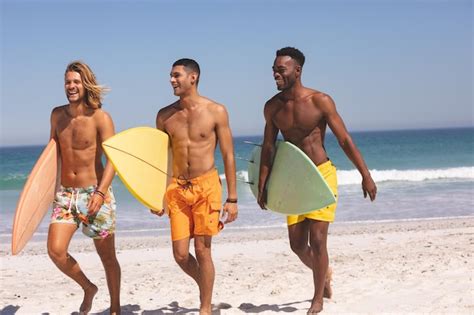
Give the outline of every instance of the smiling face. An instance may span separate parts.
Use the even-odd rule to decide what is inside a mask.
[[[278,90],[282,91],[290,88],[293,86],[300,76],[301,72],[301,68],[296,61],[289,56],[278,56],[275,60],[272,68],[273,70],[273,74]]]
[[[195,72],[189,72],[183,65],[173,66],[170,75],[170,82],[173,89],[174,95],[179,96],[186,94],[192,87],[196,85],[197,81],[197,76]]]
[[[65,75],[65,92],[68,99],[70,103],[75,103],[83,101],[85,98],[85,89],[83,85],[81,75],[77,72],[72,71],[68,71]]]

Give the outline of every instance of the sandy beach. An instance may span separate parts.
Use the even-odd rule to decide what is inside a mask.
[[[474,217],[452,219],[441,219],[364,223],[338,223],[331,225],[329,240],[330,263],[333,269],[333,298],[325,301],[323,314],[369,314],[392,313],[474,314],[473,262],[474,236]],[[249,313],[270,314],[278,312],[304,314],[309,306],[313,290],[311,273],[289,249],[286,229],[282,227],[267,230],[249,229],[233,230],[228,228],[219,236],[214,239],[213,252],[216,270],[216,279],[213,300],[218,314],[238,314]],[[119,232],[117,236],[118,259],[122,267],[122,310],[124,314],[192,314],[197,312],[198,294],[196,285],[179,268],[172,258],[169,236],[145,237],[121,237]],[[45,241],[29,243],[19,256],[11,256],[9,244],[1,244],[1,297],[0,314],[68,314],[76,312],[83,298],[80,288],[55,267],[47,255]],[[99,288],[91,313],[107,314],[108,296],[104,272],[91,240],[79,239],[72,242],[70,251],[90,278]]]

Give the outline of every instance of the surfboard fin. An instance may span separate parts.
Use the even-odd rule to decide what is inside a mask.
[[[241,157],[236,156],[235,158],[239,160],[243,160],[248,162],[251,163],[255,163],[253,162],[255,161],[251,160]]]
[[[253,142],[244,140],[243,142],[246,144],[255,145],[256,146],[260,146],[261,148],[262,144],[260,144]]]

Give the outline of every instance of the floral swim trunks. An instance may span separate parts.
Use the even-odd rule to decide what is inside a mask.
[[[82,232],[87,236],[94,239],[103,239],[115,232],[115,211],[116,207],[115,200],[111,186],[105,198],[104,203],[95,215],[88,215],[88,210],[87,205],[97,186],[91,186],[84,188],[74,188],[61,186],[56,195],[53,204],[53,209],[51,219],[51,223],[58,223],[75,224],[79,228],[82,222]]]

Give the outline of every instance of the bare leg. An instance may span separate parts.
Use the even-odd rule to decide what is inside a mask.
[[[84,296],[83,301],[80,307],[80,312],[86,314],[91,310],[93,298],[99,289],[85,276],[76,260],[67,252],[70,241],[77,228],[75,224],[52,223],[49,227],[47,246],[48,250],[48,254],[57,267],[65,274],[68,276],[81,286],[84,291]]]
[[[323,295],[325,290],[326,280],[326,276],[328,268],[328,261],[329,263],[327,248],[327,238],[329,223],[320,221],[310,220],[310,244],[314,258],[313,263],[313,277],[315,290],[310,309],[308,311],[309,314],[319,313],[323,308]]]
[[[199,286],[199,282],[200,284],[199,277],[199,268],[197,260],[189,253],[189,247],[190,241],[189,237],[184,239],[183,239],[172,242],[173,249],[173,253],[175,260],[184,272],[194,279]]]
[[[332,298],[332,294],[333,294],[331,285],[332,277],[332,269],[329,265],[326,273],[324,290],[323,295],[323,297],[330,299]]]
[[[326,243],[327,237],[328,223],[326,222],[310,220],[306,219],[306,220],[288,227],[290,244],[292,250],[300,259],[305,265],[313,271],[313,278],[315,290],[312,305],[310,309],[311,313],[319,312],[322,308],[322,297],[332,298],[332,290],[330,286],[330,273],[325,277],[328,266],[328,259]],[[319,299],[320,293],[320,279],[319,275],[323,275],[323,287],[321,296]],[[315,304],[320,304],[320,307],[319,307]],[[324,242],[324,246],[320,245]],[[325,235],[323,240],[322,235]]]
[[[313,269],[313,256],[311,247],[309,245],[309,220],[305,220],[296,224],[289,226],[288,227],[290,246],[292,250],[299,258],[308,268]]]
[[[120,266],[116,257],[115,244],[115,237],[113,234],[103,239],[94,239],[94,243],[103,265],[105,270],[108,288],[110,296],[111,301],[110,308],[110,314],[120,314],[121,311],[120,306],[120,292],[121,274],[121,270]]]
[[[213,288],[215,276],[215,272],[214,265],[212,259],[211,252],[211,248],[212,236],[195,236],[195,250],[198,263],[199,267],[200,291],[201,304],[200,309],[200,314],[207,314],[211,315],[212,310],[211,305]]]

